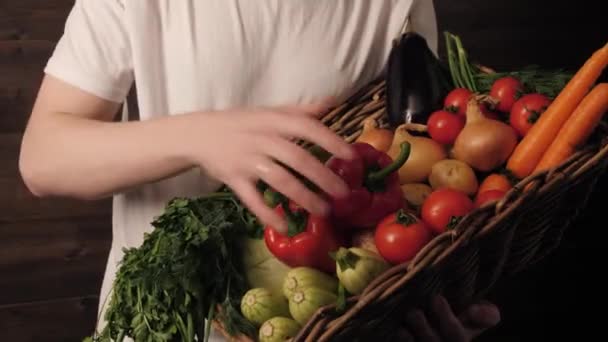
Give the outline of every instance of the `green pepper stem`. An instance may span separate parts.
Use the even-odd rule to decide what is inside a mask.
[[[340,269],[343,272],[351,268],[355,268],[357,262],[359,261],[360,257],[344,247],[340,247],[338,251],[335,254],[334,258],[337,262]]]
[[[282,201],[281,205],[284,212],[288,227],[288,236],[292,237],[302,232],[306,226],[307,222],[307,215],[302,213],[298,214],[293,212],[289,207],[288,201]]]
[[[279,204],[282,202],[286,201],[286,200],[285,196],[278,192],[270,188],[269,188],[264,191],[263,197],[265,202],[269,207],[274,208]]]
[[[370,173],[367,177],[367,181],[370,183],[375,183],[384,179],[390,174],[399,169],[403,166],[409,157],[411,148],[410,142],[402,142],[400,146],[401,149],[399,154],[395,160],[390,164],[382,169],[378,171]]]

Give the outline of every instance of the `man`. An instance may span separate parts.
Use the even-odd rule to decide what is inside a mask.
[[[328,106],[327,99],[341,100],[379,75],[383,71],[392,43],[409,14],[416,30],[425,36],[433,48],[437,49],[437,35],[433,3],[429,0],[358,1],[212,0],[77,0],[67,21],[64,33],[45,69],[45,76],[24,137],[20,165],[24,180],[33,193],[40,196],[68,196],[85,199],[113,196],[113,240],[101,293],[101,304],[109,292],[123,248],[140,245],[153,217],[159,214],[168,200],[176,196],[198,196],[214,190],[222,183],[228,184],[263,222],[284,228],[285,223],[265,206],[254,185],[257,180],[263,180],[312,212],[322,214],[328,211],[327,203],[307,189],[274,161],[280,161],[307,177],[327,192],[336,195],[346,194],[347,186],[337,176],[289,140],[294,137],[306,139],[341,157],[353,156],[350,147],[314,118]],[[438,300],[436,312],[445,324],[433,329],[422,314],[414,314],[409,318],[411,334],[419,340],[440,340],[445,337],[467,342],[475,332],[454,317],[447,303]],[[135,81],[137,86],[140,121],[112,122]],[[494,307],[479,306],[484,314],[476,322],[483,328],[496,324],[499,315]]]

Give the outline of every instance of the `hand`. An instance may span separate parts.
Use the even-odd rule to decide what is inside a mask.
[[[294,143],[294,139],[302,139],[318,145],[333,154],[346,159],[354,157],[351,146],[319,121],[316,117],[327,109],[327,104],[298,105],[247,110],[235,110],[228,112],[216,112],[198,115],[205,122],[193,126],[192,152],[190,157],[209,174],[229,186],[240,198],[243,202],[264,224],[268,224],[283,232],[287,231],[286,222],[264,203],[263,198],[256,187],[256,181],[261,180],[312,213],[323,215],[328,213],[329,207],[325,200],[319,195],[310,190],[284,167],[277,162],[282,163],[316,184],[323,192],[335,196],[346,195],[348,188],[342,179],[326,167],[310,153]]]
[[[488,329],[497,325],[500,320],[500,314],[498,309],[495,305],[485,302],[481,302],[471,305],[460,317],[456,317],[449,304],[444,297],[439,296],[432,302],[430,315],[425,315],[421,310],[414,310],[406,315],[406,328],[400,332],[400,340],[411,342],[441,342],[445,341],[454,342],[469,342]],[[435,325],[430,322],[437,322]]]

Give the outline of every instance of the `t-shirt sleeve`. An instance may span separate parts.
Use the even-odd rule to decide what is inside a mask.
[[[414,2],[413,6],[410,12],[411,24],[415,31],[425,38],[430,49],[437,55],[438,51],[438,31],[436,13],[434,5],[434,1],[428,0],[419,0]]]
[[[125,20],[125,10],[121,0],[76,0],[66,22],[63,34],[55,48],[44,70],[48,74],[85,91],[101,98],[118,103],[123,102],[128,93],[133,81],[132,60],[129,37]]]

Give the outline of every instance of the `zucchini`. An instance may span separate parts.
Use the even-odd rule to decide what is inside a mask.
[[[273,317],[290,317],[287,299],[264,288],[254,288],[246,292],[241,301],[241,312],[246,319],[258,326]]]
[[[263,323],[259,330],[259,342],[283,342],[288,340],[296,336],[299,331],[301,327],[295,320],[289,318],[281,317],[275,317],[268,320]]]
[[[329,275],[316,269],[307,267],[297,267],[290,270],[287,274],[283,283],[283,293],[287,299],[293,295],[293,292],[299,289],[309,287],[315,287],[334,293],[338,291],[338,281],[336,278]]]

